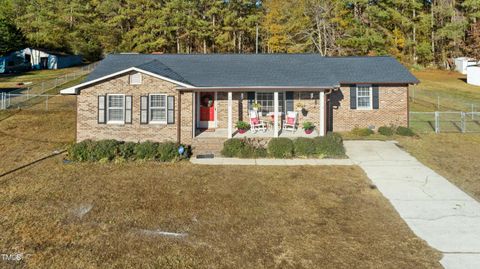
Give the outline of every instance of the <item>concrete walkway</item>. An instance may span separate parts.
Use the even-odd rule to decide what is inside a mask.
[[[355,165],[350,159],[251,159],[229,158],[220,158],[216,157],[214,158],[208,158],[202,159],[192,158],[190,159],[191,163],[197,164],[210,165],[268,165],[266,166],[275,165],[286,166],[309,165]]]
[[[396,146],[394,142],[368,141],[345,141],[347,155],[366,172],[368,176],[381,192],[392,204],[415,234],[426,241],[430,245],[445,254],[440,263],[447,269],[461,269],[480,268],[480,204],[447,180],[422,164],[413,157]]]

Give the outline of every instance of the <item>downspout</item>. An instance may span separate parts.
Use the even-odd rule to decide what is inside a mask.
[[[181,98],[182,94],[181,91],[178,90],[178,96],[177,100],[178,104],[177,108],[177,119],[178,117],[177,124],[177,143],[181,143]]]

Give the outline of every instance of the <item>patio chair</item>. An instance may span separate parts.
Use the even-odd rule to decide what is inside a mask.
[[[250,114],[249,119],[250,129],[252,133],[256,133],[257,131],[261,131],[266,132],[267,127],[263,120],[260,120],[258,116],[258,112],[254,110],[250,110]]]
[[[287,130],[295,132],[297,128],[297,120],[298,112],[290,111],[288,111],[286,117],[286,118],[283,122],[283,128],[286,132]]]

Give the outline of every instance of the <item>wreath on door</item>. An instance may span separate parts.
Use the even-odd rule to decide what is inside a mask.
[[[202,95],[201,101],[201,105],[204,107],[211,107],[213,104],[213,99],[211,95],[204,95],[203,97]]]

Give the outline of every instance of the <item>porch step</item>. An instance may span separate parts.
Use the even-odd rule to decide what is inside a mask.
[[[220,156],[221,151],[223,147],[223,143],[228,139],[224,138],[219,138],[215,137],[217,138],[194,138],[193,140],[192,147],[192,151],[194,156],[201,155],[213,154],[215,156]]]

